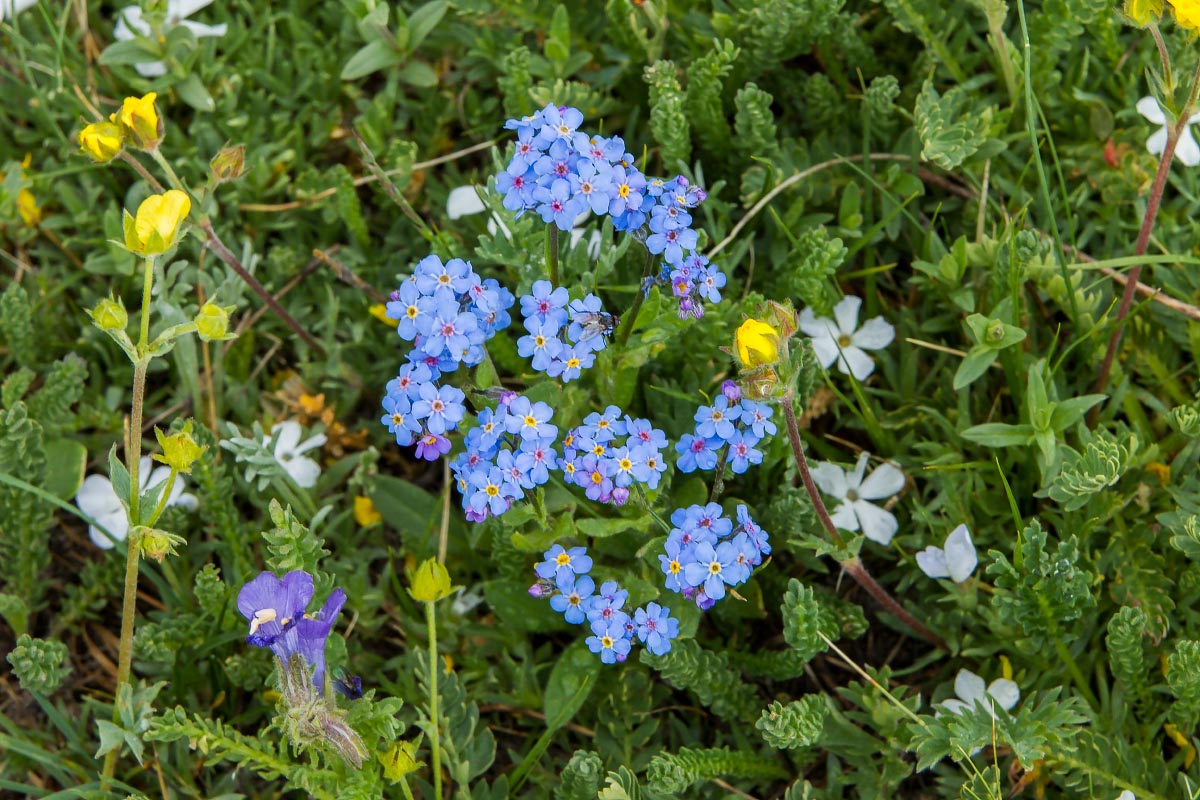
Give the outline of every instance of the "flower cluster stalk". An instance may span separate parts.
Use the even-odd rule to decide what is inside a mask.
[[[647,252],[647,258],[642,278],[638,284],[634,300],[626,315],[624,324],[620,325],[617,333],[616,344],[623,349],[627,343],[641,307],[645,300],[647,295],[646,283],[652,274],[655,258],[653,253]]]
[[[798,423],[794,411],[794,390],[789,388],[781,401],[790,443],[802,481],[820,520],[834,545],[840,549],[844,547],[844,542],[823,501],[813,479],[805,456]],[[950,649],[945,641],[919,621],[898,602],[889,592],[876,582],[859,558],[855,556],[840,562],[843,569],[865,590],[890,613],[908,626],[925,640],[942,649]]]
[[[429,696],[431,724],[430,734],[431,754],[431,767],[433,774],[434,798],[442,798],[441,777],[439,708],[438,674],[439,670],[436,625],[435,602],[430,601],[425,603],[429,645],[429,657],[430,687]]]

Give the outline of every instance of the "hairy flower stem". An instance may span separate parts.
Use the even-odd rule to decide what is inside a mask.
[[[557,225],[552,222],[548,227],[545,247],[546,247],[545,258],[550,282],[553,288],[557,288],[560,284],[559,277],[559,231]]]
[[[638,285],[634,301],[625,316],[625,323],[619,326],[616,343],[622,350],[626,345],[638,316],[640,309],[648,294],[647,281],[651,276],[656,255],[648,252],[642,278]]]
[[[146,378],[150,357],[146,352],[149,341],[150,322],[154,273],[154,259],[148,256],[144,263],[143,295],[140,315],[140,331],[137,345],[129,435],[126,452],[130,486],[129,508],[130,530],[140,523],[140,477],[141,433],[144,407]],[[135,619],[140,543],[131,535],[126,541],[127,555],[119,648],[117,681],[114,695],[113,722],[119,722],[120,717],[118,701],[120,690],[130,679]],[[113,777],[119,749],[114,749],[106,755],[102,776],[106,779]]]
[[[434,798],[442,798],[439,717],[439,703],[438,674],[440,667],[437,644],[435,601],[426,602],[426,611],[429,645],[430,699],[430,720],[431,768],[433,772]]]
[[[1161,202],[1177,143],[1186,127],[1200,88],[1200,63],[1198,63],[1187,102],[1182,109],[1174,125],[1168,127],[1168,136],[1147,201],[1147,206],[1132,256],[1142,256],[1146,252],[1152,230]],[[1107,385],[1118,346],[1123,333],[1124,321],[1130,309],[1142,268],[1140,262],[1129,272],[1115,321],[1116,327],[1109,340],[1095,388],[1095,393],[1103,393]],[[1098,406],[1090,413],[1090,421],[1094,423],[1098,410]]]
[[[787,428],[789,440],[802,481],[820,520],[831,540],[837,548],[844,549],[844,541],[832,520],[812,477],[804,452],[799,426],[794,413],[794,391],[789,388],[781,402]],[[874,580],[859,558],[855,556],[840,562],[841,567],[886,610],[909,627],[924,639],[935,646],[945,650],[950,649],[943,639],[931,631],[902,606],[890,593]]]

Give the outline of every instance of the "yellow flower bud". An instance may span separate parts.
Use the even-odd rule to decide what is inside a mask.
[[[102,300],[92,309],[88,312],[96,325],[100,330],[107,331],[125,330],[128,322],[128,315],[120,298],[115,300],[107,298]]]
[[[145,255],[155,255],[163,253],[174,245],[180,224],[190,212],[190,200],[184,192],[172,189],[162,194],[149,196],[140,204],[135,217],[125,211],[124,226],[125,244],[130,251]]]
[[[113,159],[121,150],[123,146],[122,132],[119,125],[110,121],[103,121],[87,125],[79,134],[78,139],[82,152],[98,163],[105,163]]]
[[[229,318],[229,312],[234,306],[224,307],[208,302],[202,306],[194,319],[198,334],[203,341],[219,341],[234,337],[227,333]]]
[[[36,227],[40,222],[42,218],[42,211],[36,200],[35,196],[27,189],[22,188],[18,193],[17,198],[17,208],[19,216],[28,227]]]
[[[176,555],[176,546],[187,543],[183,537],[169,532],[144,526],[136,526],[131,533],[132,541],[139,549],[142,557],[154,560],[161,563],[167,555]]]
[[[738,358],[745,370],[775,363],[778,359],[779,332],[775,328],[763,321],[748,318],[736,331],[734,343]]]
[[[1163,11],[1163,0],[1125,0],[1124,11],[1126,16],[1136,24],[1143,27],[1158,20],[1161,16]]]
[[[163,132],[162,120],[158,116],[155,106],[156,93],[151,92],[140,98],[129,97],[125,99],[121,108],[116,116],[125,140],[131,146],[145,150],[156,149],[162,138]]]
[[[363,496],[356,496],[354,499],[354,518],[359,525],[363,527],[367,527],[373,525],[382,521],[382,515],[377,509],[369,497]]]
[[[434,602],[449,595],[452,590],[449,574],[445,566],[432,557],[421,564],[411,578],[412,588],[408,591],[412,597],[419,602]]]
[[[162,455],[155,454],[152,459],[167,465],[172,469],[184,474],[189,474],[192,467],[195,462],[207,448],[196,443],[192,436],[193,420],[188,420],[178,433],[168,436],[156,427],[155,434],[160,446],[163,451]]]
[[[210,162],[211,178],[214,185],[239,178],[247,172],[244,167],[245,147],[241,145],[222,148]]]

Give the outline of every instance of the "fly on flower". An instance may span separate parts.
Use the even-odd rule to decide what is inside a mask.
[[[609,312],[585,312],[577,315],[573,320],[580,325],[582,332],[578,338],[578,342],[585,342],[593,339],[598,336],[605,337],[612,334],[620,324],[620,317]]]

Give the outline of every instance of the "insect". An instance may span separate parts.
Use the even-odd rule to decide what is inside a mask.
[[[586,312],[577,315],[573,321],[581,327],[577,342],[584,342],[599,336],[607,336],[617,329],[620,323],[619,316],[605,312]]]

